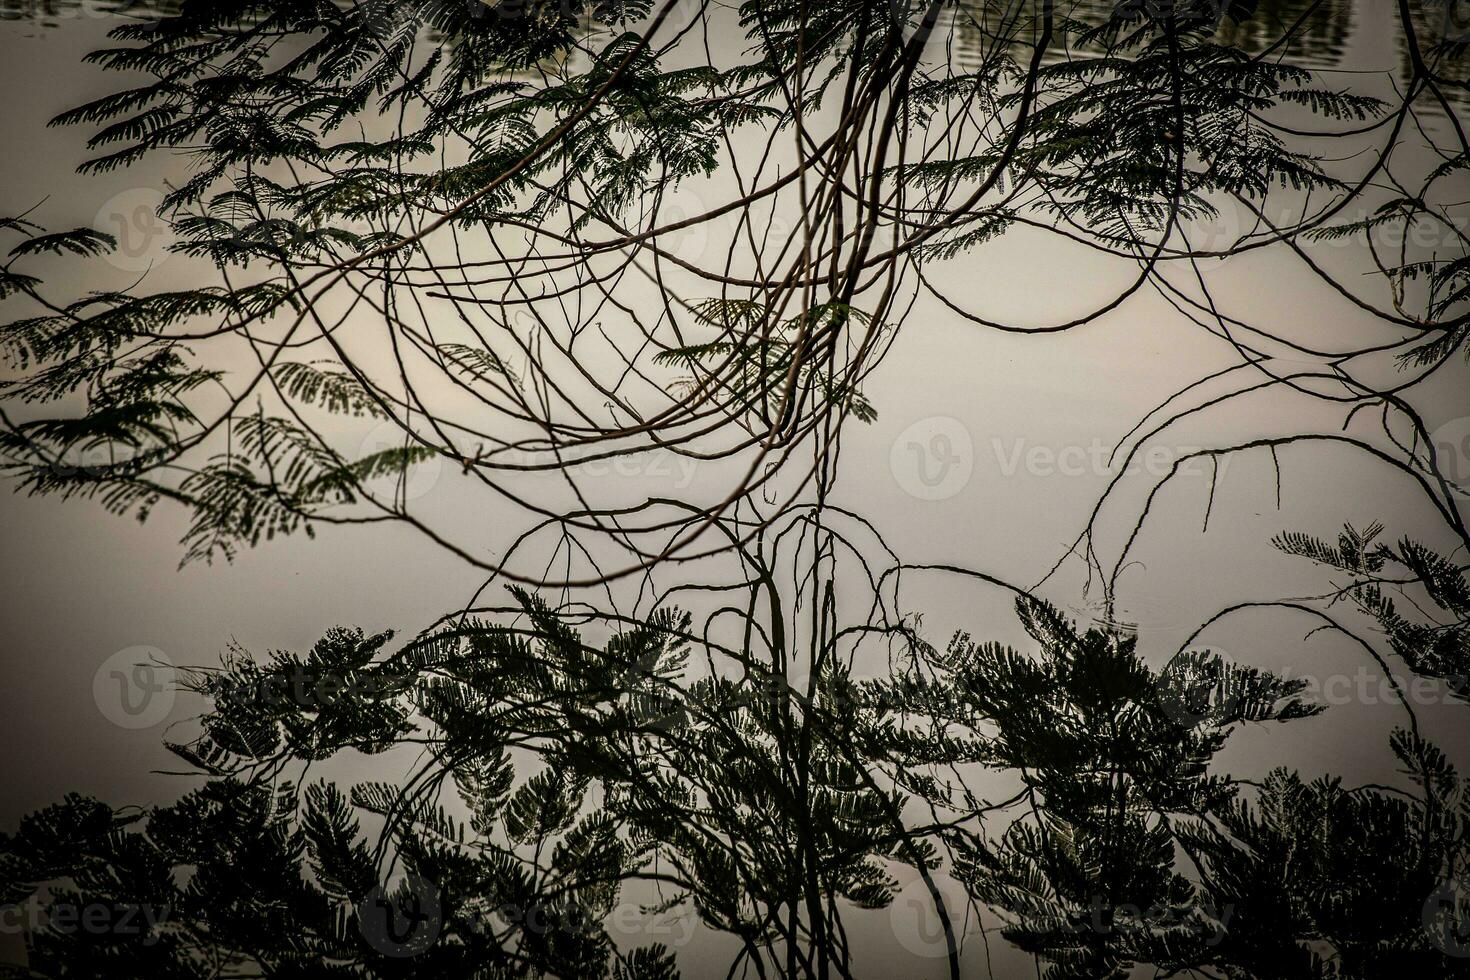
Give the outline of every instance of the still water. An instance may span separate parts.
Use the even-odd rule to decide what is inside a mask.
[[[0,495],[6,605],[0,612],[0,644],[15,682],[0,689],[8,780],[0,826],[73,790],[119,803],[176,797],[178,782],[152,772],[174,764],[159,743],[164,724],[182,721],[199,706],[182,702],[159,727],[122,732],[98,713],[91,694],[97,666],[122,650],[150,645],[182,664],[212,663],[231,638],[254,651],[305,647],[335,622],[412,632],[471,596],[481,578],[407,534],[327,531],[314,543],[294,540],[247,553],[233,566],[177,568],[182,515],[162,511],[143,527],[89,506]],[[1141,418],[1184,383],[1231,363],[1232,355],[1156,295],[1142,295],[1088,329],[1051,338],[997,335],[957,319],[936,302],[919,303],[868,392],[880,417],[846,436],[839,500],[864,512],[908,561],[978,567],[1025,583],[1039,579],[1073,540],[1112,474],[1105,465],[1059,466],[1069,449],[1114,448]],[[1204,619],[1232,603],[1323,592],[1322,572],[1273,551],[1269,538],[1288,527],[1331,536],[1344,521],[1385,520],[1391,532],[1440,543],[1437,523],[1392,477],[1358,459],[1329,455],[1285,459],[1278,495],[1269,456],[1247,453],[1221,473],[1195,472],[1158,503],[1152,531],[1141,539],[1115,615],[1137,626],[1145,652],[1163,658]],[[0,159],[0,214],[44,203],[49,224],[91,224],[114,198],[156,185],[180,169],[167,161],[93,180],[72,177],[86,133],[45,128],[54,114],[107,90],[109,80],[80,61],[122,12],[146,15],[167,5],[0,1],[0,83],[12,97]],[[1089,307],[1134,272],[1041,236],[1019,235],[944,273],[950,294],[1001,319],[1050,321]],[[1387,0],[1263,0],[1253,21],[1223,29],[1227,38],[1255,48],[1305,15],[1297,42],[1271,55],[1386,94],[1403,78],[1405,57]],[[1228,763],[1242,775],[1289,763],[1307,773],[1348,771],[1359,782],[1398,780],[1385,740],[1395,706],[1365,699],[1257,741],[1251,732],[1234,742]],[[1231,309],[1309,337],[1374,330],[1370,319],[1313,280],[1280,251],[1263,250],[1228,261],[1210,285]],[[1301,623],[1262,615],[1209,638],[1237,660],[1317,674],[1357,672],[1362,654],[1328,635],[1307,639]],[[1007,598],[959,580],[915,579],[909,601],[925,614],[925,633],[941,643],[954,628],[1005,641],[1019,640]],[[1170,436],[1165,452],[1335,421],[1317,405],[1283,392]],[[963,470],[909,473],[902,452],[915,433],[941,433],[966,449]],[[1469,414],[1463,364],[1416,398],[1431,426]],[[446,474],[423,487],[425,499],[493,526],[497,518]],[[939,976],[939,964],[903,958],[907,925],[877,918],[872,940],[900,957],[892,975]],[[1448,748],[1469,749],[1460,717],[1426,709],[1425,730]],[[1095,615],[1080,575],[1069,569],[1050,592],[1081,615]],[[956,60],[981,49],[984,37],[964,9],[956,12]],[[115,288],[132,275],[114,270],[113,280],[75,283],[80,288]],[[1095,22],[1105,4],[1078,4],[1073,15]],[[1363,254],[1335,254],[1344,268],[1367,265]],[[1052,466],[1017,465],[1040,450]],[[665,489],[650,473],[634,492]],[[390,778],[392,773],[362,771],[345,776]]]

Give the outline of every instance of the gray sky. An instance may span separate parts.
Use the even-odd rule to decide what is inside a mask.
[[[174,764],[159,742],[165,726],[198,709],[181,697],[155,726],[129,730],[93,693],[98,668],[121,651],[153,646],[179,664],[212,664],[232,639],[255,651],[306,647],[334,623],[412,632],[467,600],[481,576],[403,530],[323,529],[317,538],[273,542],[228,565],[178,567],[185,514],[163,506],[143,525],[91,505],[0,494],[0,540],[4,548],[0,651],[10,683],[0,688],[6,787],[0,798],[0,827],[75,790],[118,804],[170,800],[183,790],[180,779],[149,773]],[[969,564],[1028,586],[1041,576],[1077,534],[1110,475],[1093,465],[1093,445],[1111,449],[1138,419],[1185,382],[1231,363],[1234,355],[1151,294],[1141,294],[1084,330],[1049,337],[1002,335],[961,321],[934,303],[918,305],[867,393],[879,410],[878,422],[846,433],[839,498],[872,520],[907,561]],[[1203,525],[1211,478],[1207,465],[1179,478],[1161,498],[1122,583],[1122,612],[1138,620],[1146,652],[1164,658],[1205,618],[1233,602],[1323,592],[1329,581],[1321,570],[1273,551],[1269,537],[1286,528],[1333,536],[1344,522],[1388,524],[1388,534],[1446,543],[1434,517],[1399,475],[1345,452],[1283,452],[1279,510],[1270,456],[1259,452],[1233,457],[1218,478],[1207,531]],[[8,93],[0,146],[0,212],[14,213],[46,199],[36,216],[53,229],[92,224],[110,208],[142,201],[174,164],[164,160],[83,181],[71,173],[84,154],[82,130],[45,128],[54,113],[110,89],[104,74],[79,62],[109,21],[87,15],[41,31],[25,21],[0,21],[0,89]],[[996,319],[1035,323],[1085,310],[1129,280],[1134,267],[1107,263],[1021,230],[938,272],[950,292]],[[1395,779],[1386,733],[1403,716],[1371,686],[1318,718],[1235,738],[1225,760],[1235,772],[1255,774],[1280,763],[1366,782]],[[1211,287],[1237,310],[1307,338],[1339,338],[1378,329],[1274,248],[1235,258],[1211,273]],[[1303,641],[1310,624],[1280,614],[1233,619],[1206,638],[1238,659],[1307,676],[1351,676],[1372,667],[1349,643],[1324,635]],[[1005,595],[936,577],[910,580],[905,594],[934,641],[961,627],[981,638],[1019,638]],[[1275,395],[1244,403],[1158,441],[1159,460],[1226,440],[1330,424],[1328,413],[1299,396]],[[1389,5],[1373,3],[1354,13],[1339,68],[1390,68],[1396,59],[1378,22]],[[1465,364],[1459,362],[1413,398],[1433,428],[1470,415]],[[1464,719],[1433,704],[1420,707],[1425,729],[1463,763],[1470,762]],[[1114,543],[1148,484],[1127,480],[1103,539]],[[606,480],[608,493],[640,493],[681,480],[677,471]],[[426,485],[424,501],[452,512],[466,498],[449,474]],[[1062,605],[1082,608],[1081,578],[1071,567],[1045,590]],[[957,449],[956,468],[938,476],[943,460],[925,456],[938,433]],[[133,271],[103,268],[87,289],[125,285]],[[1362,252],[1340,250],[1326,259],[1348,270],[1364,263]],[[473,512],[493,530],[525,515]],[[884,913],[902,947],[904,924]]]

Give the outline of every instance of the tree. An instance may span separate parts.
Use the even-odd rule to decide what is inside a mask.
[[[918,294],[985,328],[1046,332],[1089,324],[1146,288],[1157,290],[1241,357],[1239,397],[1273,384],[1315,391],[1354,410],[1391,396],[1354,378],[1349,358],[1398,353],[1428,374],[1463,347],[1465,287],[1464,242],[1439,193],[1466,160],[1463,133],[1419,184],[1405,185],[1389,152],[1421,112],[1448,106],[1460,37],[1427,35],[1407,9],[1401,22],[1413,72],[1400,105],[1322,86],[1312,73],[1265,55],[1293,41],[1303,17],[1245,49],[1215,40],[1222,23],[1258,25],[1254,2],[1123,2],[1088,21],[1052,5],[745,4],[738,14],[745,47],[714,51],[692,68],[677,60],[723,16],[706,5],[423,3],[193,3],[113,32],[119,43],[92,60],[144,80],[58,117],[58,123],[100,125],[85,172],[109,171],[168,147],[191,156],[191,174],[163,203],[174,251],[199,260],[197,287],[56,297],[28,267],[45,252],[93,257],[116,243],[95,229],[46,233],[27,216],[6,221],[15,243],[0,288],[27,310],[2,331],[16,377],[7,386],[4,450],[10,473],[27,491],[92,496],[141,516],[162,500],[192,509],[187,557],[208,558],[320,523],[404,522],[468,563],[538,584],[537,576],[501,565],[402,493],[404,471],[436,459],[494,500],[589,533],[619,535],[630,556],[593,577],[612,577],[725,547],[706,524],[657,549],[641,540],[678,519],[658,506],[636,515],[592,498],[569,465],[656,451],[738,463],[708,507],[721,514],[751,491],[796,500],[819,480],[843,419],[877,411],[860,393]],[[1276,244],[1337,285],[1304,241],[1396,233],[1393,308],[1377,310],[1388,341],[1308,351],[1276,325],[1244,323],[1216,305],[1195,268],[1218,257]],[[964,309],[944,295],[942,271],[987,241],[1024,226],[1138,265],[1136,277],[1112,300],[1054,325],[1005,323]],[[1331,134],[1376,138],[1372,165],[1348,180],[1325,169],[1319,144]],[[332,414],[371,420],[387,436],[347,450],[336,422]],[[1278,350],[1320,358],[1331,370],[1279,374],[1266,362]],[[557,472],[568,484],[556,504],[517,477]],[[759,235],[768,209],[789,215],[790,241]],[[1227,241],[1199,229],[1243,214],[1251,227]],[[679,186],[699,189],[694,214],[668,211]],[[1424,226],[1441,246],[1430,258],[1412,254]],[[1299,137],[1304,112],[1322,132],[1311,147]],[[708,240],[698,255],[678,246],[683,233]],[[1304,203],[1294,218],[1278,203],[1287,192]],[[1379,202],[1380,182],[1403,188]]]
[[[925,756],[948,765],[959,759],[1019,776],[1012,817],[995,833],[960,825],[948,833],[957,874],[979,905],[1002,915],[1002,936],[1047,964],[1047,978],[1123,977],[1140,964],[1172,974],[1241,977],[1372,977],[1412,969],[1424,976],[1458,976],[1462,922],[1453,916],[1431,929],[1426,910],[1445,882],[1453,882],[1469,857],[1464,784],[1442,752],[1408,729],[1394,732],[1393,748],[1421,795],[1370,786],[1346,787],[1338,777],[1309,781],[1280,766],[1259,783],[1215,772],[1214,758],[1237,727],[1301,719],[1324,710],[1302,697],[1307,683],[1228,663],[1214,651],[1185,648],[1161,671],[1150,670],[1136,652],[1136,636],[1112,628],[1081,631],[1045,603],[1022,599],[1017,607],[1040,652],[1035,656],[959,634],[936,663],[894,683],[895,697],[924,733]]]
[[[34,211],[3,221],[13,245],[0,288],[23,312],[0,329],[13,372],[0,404],[0,454],[21,489],[90,497],[141,517],[163,501],[190,509],[185,559],[208,559],[323,524],[402,523],[514,591],[510,602],[457,610],[407,644],[338,628],[306,654],[236,655],[190,682],[213,703],[196,738],[172,745],[200,782],[182,801],[139,814],[76,797],[32,817],[0,847],[11,901],[43,893],[54,919],[31,933],[32,968],[43,975],[673,976],[677,961],[658,943],[625,948],[608,927],[617,908],[684,917],[732,942],[731,974],[821,978],[857,975],[849,917],[891,903],[899,871],[919,876],[944,926],[948,972],[958,977],[966,914],[999,916],[1002,934],[1055,977],[1121,977],[1138,964],[1199,975],[1369,977],[1403,969],[1453,976],[1460,938],[1429,928],[1425,900],[1465,868],[1465,797],[1452,764],[1410,726],[1392,737],[1417,793],[1274,773],[1259,784],[1216,771],[1215,757],[1237,727],[1312,715],[1298,683],[1188,647],[1158,672],[1122,625],[1080,631],[1036,594],[984,573],[948,568],[1014,592],[1034,654],[958,638],[940,653],[896,592],[908,564],[860,517],[833,503],[844,426],[877,417],[864,388],[920,298],[984,329],[1043,334],[1081,328],[1152,289],[1239,361],[1186,383],[1129,433],[1122,458],[1168,427],[1270,390],[1341,408],[1344,427],[1208,445],[1198,457],[1326,443],[1389,464],[1421,491],[1458,541],[1470,545],[1456,495],[1409,394],[1465,349],[1470,272],[1451,188],[1470,155],[1456,112],[1465,39],[1399,4],[1408,78],[1395,101],[1333,86],[1282,58],[1314,10],[1269,22],[1250,0],[1125,0],[1090,14],[1052,4],[904,5],[868,0],[809,5],[483,3],[479,1],[186,3],[120,30],[94,61],[144,80],[58,118],[99,127],[87,173],[123,167],[157,150],[186,150],[193,168],[159,211],[199,284],[57,297],[38,273],[44,257],[94,259],[117,243],[97,228],[49,232]],[[1355,575],[1348,588],[1413,670],[1445,678],[1463,665],[1464,571],[1425,547],[1370,548],[1371,533],[1331,549],[1303,536],[1280,544]],[[1114,297],[1051,323],[1019,324],[964,307],[945,280],[1015,234],[1039,232],[1127,264],[1133,272]],[[1383,334],[1318,342],[1221,307],[1202,271],[1212,261],[1270,246],[1295,257]],[[602,500],[578,479],[578,466],[655,451],[731,466],[707,499]],[[448,466],[495,507],[495,526],[415,505],[406,480],[427,463]],[[1069,551],[1100,577],[1109,619],[1131,551],[1170,472],[1153,485],[1111,564],[1094,538],[1111,484]],[[413,754],[409,778],[342,788],[317,774],[350,754]],[[1388,565],[1402,566],[1456,622],[1428,626],[1403,616],[1378,587]],[[1389,296],[1359,293],[1313,246],[1364,239]],[[1394,153],[1430,111],[1450,130],[1427,170]],[[58,913],[98,907],[148,928],[65,931]],[[1015,797],[985,799],[966,783],[979,770],[1017,779]],[[857,652],[879,648],[890,676],[855,677]],[[968,909],[949,908],[939,878],[964,884]],[[560,498],[523,480],[539,472],[564,481]],[[1387,359],[1404,373],[1388,386],[1369,368]],[[673,213],[679,188],[697,188],[698,207]],[[735,31],[744,48],[695,42]]]
[[[214,703],[196,739],[172,746],[205,780],[178,803],[138,814],[77,797],[32,816],[0,848],[12,903],[58,880],[44,903],[54,924],[61,909],[146,910],[136,931],[40,928],[30,935],[32,976],[183,976],[232,975],[674,977],[674,955],[663,945],[620,946],[610,933],[615,912],[679,916],[736,940],[730,970],[777,976],[864,975],[843,922],[853,909],[888,907],[903,865],[923,876],[945,927],[951,975],[957,975],[970,915],[1000,915],[1002,936],[1046,965],[1048,977],[1122,977],[1135,965],[1230,976],[1371,977],[1413,965],[1421,976],[1455,976],[1462,936],[1430,928],[1431,901],[1470,858],[1465,791],[1445,756],[1413,732],[1397,731],[1393,745],[1422,794],[1303,779],[1281,768],[1259,784],[1211,771],[1214,757],[1239,725],[1302,719],[1322,709],[1300,698],[1305,683],[1230,664],[1210,651],[1184,651],[1162,672],[1145,666],[1129,634],[1101,627],[1081,632],[1049,605],[1023,596],[1016,607],[1038,650],[1031,654],[958,635],[942,653],[900,626],[890,634],[907,669],[861,682],[832,660],[804,693],[744,650],[722,649],[670,608],[616,627],[597,645],[568,624],[603,618],[515,590],[516,619],[460,618],[386,653],[389,636],[334,629],[305,656],[238,657],[193,681]],[[410,746],[421,759],[403,782],[306,782],[307,770],[350,751],[379,754]],[[979,770],[1017,775],[1019,789],[1005,800],[979,800],[965,780]],[[965,885],[974,908],[948,906],[934,879],[952,875]]]

